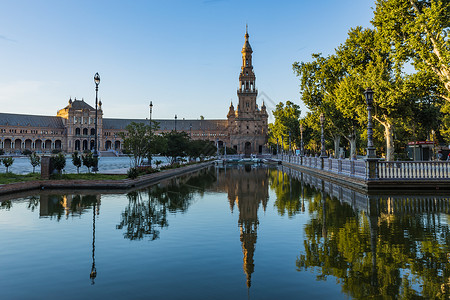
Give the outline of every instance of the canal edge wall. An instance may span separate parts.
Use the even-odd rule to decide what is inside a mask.
[[[370,180],[366,180],[339,174],[327,172],[319,169],[311,168],[285,161],[282,161],[282,165],[295,170],[312,175],[324,180],[339,184],[357,191],[366,193],[370,192],[397,191],[425,190],[430,191],[443,191],[450,190],[450,180],[436,179],[410,179],[388,180],[380,179]]]

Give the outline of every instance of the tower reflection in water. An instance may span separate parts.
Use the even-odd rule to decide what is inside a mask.
[[[261,206],[265,211],[269,198],[267,168],[260,168],[250,165],[239,165],[241,166],[229,167],[220,170],[227,176],[218,176],[218,188],[225,190],[228,194],[231,212],[237,206],[239,213],[238,225],[240,230],[240,238],[243,254],[243,269],[246,276],[246,284],[249,289],[251,286],[251,277],[254,271],[255,266],[254,261],[254,254],[256,249],[257,233],[259,223],[258,216],[258,210]]]

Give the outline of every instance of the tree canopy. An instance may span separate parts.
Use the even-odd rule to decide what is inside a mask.
[[[377,0],[372,21],[374,28],[351,28],[345,41],[336,47],[335,52],[327,56],[318,53],[312,54],[312,60],[308,62],[294,62],[293,67],[295,74],[299,77],[301,99],[310,111],[304,123],[311,123],[313,131],[317,131],[318,116],[323,112],[326,122],[326,136],[334,140],[336,153],[340,143],[340,137],[344,137],[349,143],[351,156],[356,154],[357,139],[361,139],[362,145],[366,144],[367,105],[364,98],[364,90],[369,87],[374,91],[373,113],[375,134],[375,144],[388,160],[393,160],[397,142],[404,145],[410,140],[426,139],[435,133],[445,141],[450,141],[450,119],[445,115],[450,109],[450,46],[448,40],[450,29],[450,2],[434,0]],[[284,128],[275,122],[271,127],[271,132],[279,132]],[[307,145],[315,145],[306,140]],[[310,135],[317,137],[318,133]]]

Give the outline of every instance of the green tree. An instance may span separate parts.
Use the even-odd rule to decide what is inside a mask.
[[[57,170],[60,175],[65,166],[66,164],[66,159],[63,153],[59,153],[51,157],[51,163],[53,167]]]
[[[325,133],[333,138],[335,158],[338,158],[341,137],[344,137],[350,143],[350,157],[356,156],[356,141],[359,123],[356,114],[345,114],[337,108],[337,101],[336,88],[346,74],[345,69],[340,59],[337,55],[331,55],[325,58],[320,54],[312,54],[313,61],[309,62],[294,62],[293,67],[294,71],[300,79],[301,98],[304,103],[315,116],[316,121],[319,122],[319,117],[322,112],[325,118]]]
[[[190,140],[188,150],[188,154],[191,158],[196,159],[200,157],[214,155],[216,151],[216,146],[215,148],[214,142],[206,140]]]
[[[269,143],[273,145],[277,145],[277,140],[279,145],[283,144],[284,149],[289,149],[289,137],[291,144],[291,149],[293,149],[300,146],[300,139],[299,118],[301,113],[300,106],[288,100],[285,104],[281,102],[277,104],[275,109],[273,113],[275,120],[273,124],[269,124]]]
[[[430,76],[434,76],[440,81],[440,97],[450,102],[450,44],[448,41],[448,36],[450,24],[450,2],[439,0],[377,0],[372,23],[377,29],[384,40],[388,41],[385,46],[394,55],[396,62],[396,66],[400,69],[404,63],[412,59],[413,66],[418,70],[425,72]]]
[[[6,157],[2,159],[2,162],[6,168],[6,173],[10,172],[9,171],[9,167],[13,164],[14,160],[12,157]]]
[[[72,155],[72,162],[75,167],[76,165],[77,171],[77,173],[79,173],[79,169],[82,165],[82,159],[78,152],[79,151],[75,151]]]
[[[97,165],[98,161],[98,159],[94,158],[94,157],[92,153],[93,152],[89,152],[82,155],[82,161],[83,165],[87,167],[89,173],[91,172],[91,168]]]
[[[152,135],[150,143],[150,153],[154,155],[157,154],[163,153],[166,151],[167,147],[167,140],[164,136],[158,135]]]
[[[162,154],[170,159],[171,164],[175,163],[177,157],[184,157],[188,155],[189,147],[189,137],[186,132],[172,131],[167,133],[164,133],[164,137],[167,142],[167,148]]]
[[[150,126],[143,123],[132,122],[126,126],[126,132],[119,133],[119,135],[123,140],[123,146],[125,151],[129,154],[132,159],[132,167],[135,168],[138,166],[142,165],[145,158],[149,157],[151,150],[151,130]]]
[[[29,159],[31,164],[33,168],[33,174],[35,171],[35,167],[40,165],[40,158],[34,151],[30,156],[29,154]]]

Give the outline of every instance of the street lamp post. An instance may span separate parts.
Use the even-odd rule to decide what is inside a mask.
[[[177,115],[175,115],[175,129],[174,127],[176,133],[177,129]]]
[[[324,129],[324,116],[322,112],[320,116],[321,130],[321,153],[320,157],[324,158],[327,157],[325,149]]]
[[[149,127],[150,133],[150,140],[152,137],[152,110],[153,106],[152,101],[150,101],[149,108],[150,116],[149,114],[150,129]],[[151,151],[151,150],[150,148],[149,159],[149,165],[151,169],[152,158]]]
[[[291,148],[291,131],[289,131],[289,151],[288,155],[289,161],[290,163],[292,153]]]
[[[95,123],[94,121],[95,127],[94,147],[94,152],[93,156],[95,161],[95,166],[93,167],[93,171],[96,172],[98,171],[98,151],[97,153],[98,145],[98,140],[97,142],[98,136],[97,126],[98,120],[98,86],[100,82],[100,77],[98,73],[97,72],[94,76],[95,90],[96,94],[95,103]]]
[[[150,126],[150,130],[151,132],[152,120],[152,111],[153,105],[151,100],[149,106],[150,117],[149,122]]]
[[[279,152],[279,141],[278,136],[276,140],[277,143],[276,148],[277,146],[276,150],[277,156],[278,158]]]
[[[291,131],[289,131],[289,154],[291,154]]]
[[[190,138],[192,138],[192,123],[190,123]]]
[[[366,101],[368,114],[367,133],[368,138],[367,145],[367,158],[370,159],[376,158],[376,148],[374,147],[373,140],[373,128],[372,119],[373,99],[373,95],[374,93],[371,88],[367,88],[364,92],[365,97]]]
[[[378,160],[376,156],[376,150],[373,143],[372,113],[373,105],[373,95],[374,93],[371,88],[367,88],[364,93],[366,101],[368,114],[367,132],[368,140],[367,145],[366,168],[366,180],[376,180],[378,177],[378,173],[377,168]]]
[[[303,126],[304,125],[300,124],[300,133],[301,137],[300,152],[300,156],[303,157],[304,155],[304,151],[303,136]]]

